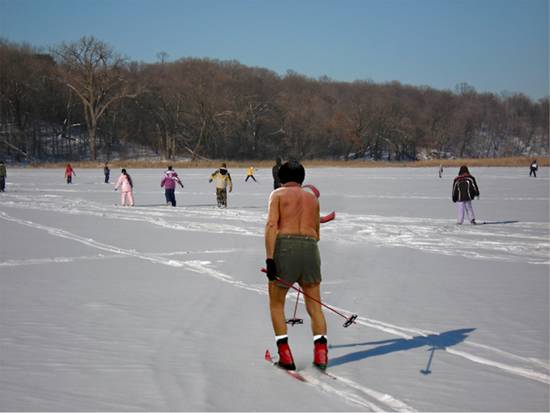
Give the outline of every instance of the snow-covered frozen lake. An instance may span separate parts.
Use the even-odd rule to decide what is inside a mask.
[[[235,185],[227,211],[215,208],[215,188],[207,182],[211,170],[178,170],[186,188],[177,190],[178,207],[165,207],[160,181],[163,170],[129,170],[135,183],[136,208],[119,207],[119,194],[103,181],[102,170],[77,170],[72,186],[65,183],[62,170],[8,169],[7,193],[0,193],[0,410],[86,411],[548,411],[550,386],[549,325],[549,270],[550,266],[549,169],[542,168],[537,179],[528,177],[528,168],[471,168],[481,190],[481,199],[473,201],[478,221],[488,225],[456,225],[456,209],[450,198],[455,169],[447,169],[440,180],[435,169],[309,169],[305,180],[319,187],[322,214],[336,210],[337,220],[322,225],[320,246],[323,264],[322,300],[344,314],[358,313],[357,324],[343,329],[342,318],[325,310],[329,328],[329,377],[311,367],[312,346],[309,322],[302,303],[296,309],[305,324],[289,327],[290,342],[298,367],[309,382],[301,383],[262,360],[266,349],[276,353],[267,304],[266,278],[259,270],[265,259],[263,237],[267,200],[272,187],[271,170],[257,171],[258,183],[244,182],[245,170],[230,168]],[[296,296],[289,293],[287,316],[293,315]]]

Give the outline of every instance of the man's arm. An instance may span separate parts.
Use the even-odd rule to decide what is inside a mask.
[[[316,209],[317,223],[316,227],[317,239],[319,242],[320,238],[320,206],[318,201],[317,201],[316,205]]]
[[[476,181],[474,177],[472,177],[473,185],[474,183],[475,195],[473,196],[477,196],[479,199],[480,193],[479,188]]]
[[[227,177],[229,185],[229,192],[232,192],[233,185],[232,184],[232,180],[230,175],[228,171],[227,176]]]
[[[266,258],[269,259],[273,258],[276,240],[278,231],[279,213],[279,196],[272,192],[269,199],[268,214],[267,221],[265,229],[265,238]]]
[[[452,196],[452,201],[456,203],[458,200],[458,190],[457,179],[455,179],[453,183]]]

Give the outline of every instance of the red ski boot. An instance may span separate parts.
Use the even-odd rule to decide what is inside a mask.
[[[314,360],[313,364],[318,368],[322,370],[326,370],[328,363],[328,349],[327,340],[324,336],[314,341]]]
[[[293,358],[290,348],[286,339],[277,341],[277,343],[279,358],[277,365],[282,368],[288,370],[296,370],[295,364]]]

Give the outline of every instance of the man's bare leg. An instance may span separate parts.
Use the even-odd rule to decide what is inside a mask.
[[[276,282],[270,282],[269,286],[270,310],[274,332],[277,340],[277,345],[279,357],[278,365],[283,368],[290,370],[295,370],[296,368],[288,342],[287,329],[284,310],[286,294],[288,290],[287,288],[282,288],[276,285]]]
[[[276,285],[276,282],[269,282],[268,289],[269,293],[269,297],[270,311],[275,336],[287,335],[287,328],[284,310],[285,308],[285,301],[288,288],[282,288]]]
[[[313,364],[322,370],[326,369],[328,365],[328,348],[326,335],[327,331],[326,322],[322,310],[320,292],[320,283],[314,284],[305,284],[301,286],[304,291],[304,294],[307,311],[311,319],[311,325],[314,342],[314,357]]]
[[[324,315],[322,311],[320,292],[320,282],[315,284],[305,284],[301,286],[305,294],[304,293],[306,309],[311,319],[311,325],[313,336],[322,335],[326,335],[327,331],[326,323]]]

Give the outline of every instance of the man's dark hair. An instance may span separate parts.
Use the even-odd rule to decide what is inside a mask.
[[[296,182],[302,184],[305,178],[305,170],[303,166],[297,161],[292,160],[284,163],[281,167],[278,173],[279,179],[281,184],[285,184],[289,182]]]
[[[459,175],[468,174],[469,174],[468,166],[464,165],[460,167],[459,171]]]

